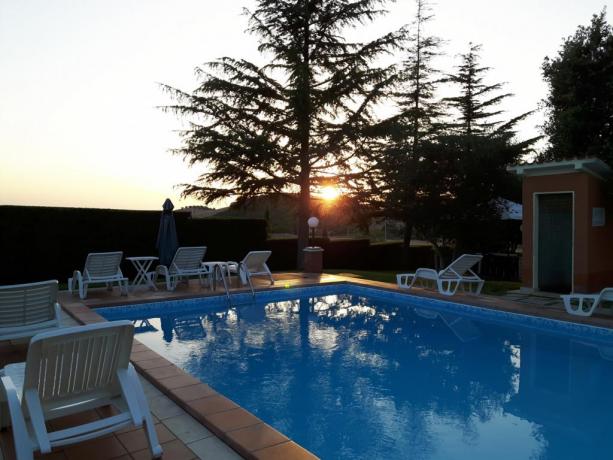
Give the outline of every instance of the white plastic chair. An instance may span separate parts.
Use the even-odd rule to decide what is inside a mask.
[[[123,252],[120,251],[116,252],[91,253],[87,256],[83,272],[75,270],[72,277],[68,279],[68,289],[72,294],[75,281],[78,286],[80,299],[85,299],[87,296],[87,288],[89,284],[106,284],[108,289],[112,291],[112,284],[116,282],[119,286],[122,295],[128,295],[128,278],[123,275],[120,268],[120,264],[123,257]]]
[[[561,296],[567,313],[578,316],[591,316],[600,303],[604,301],[613,301],[613,288],[604,288],[599,294],[570,294]]]
[[[0,340],[8,340],[29,338],[40,332],[57,328],[61,326],[61,307],[57,301],[58,283],[55,279],[41,282],[4,286],[0,286]]]
[[[441,294],[450,296],[455,294],[460,286],[469,285],[469,292],[472,292],[472,284],[476,285],[475,294],[479,295],[485,282],[471,269],[482,260],[482,255],[463,254],[444,269],[440,271],[428,268],[418,268],[415,273],[397,274],[397,284],[399,288],[411,289],[418,280],[432,281],[436,283],[438,290]]]
[[[26,362],[8,365],[0,372],[4,398],[3,409],[7,407],[12,427],[17,460],[31,460],[34,452],[49,453],[51,449],[101,437],[130,426],[140,427],[144,424],[152,456],[160,457],[162,452],[143,390],[134,368],[129,361],[133,338],[133,324],[129,321],[116,321],[61,329],[36,335],[30,343]],[[50,431],[44,422],[52,419],[109,405],[113,405],[119,411],[116,415],[64,429]]]
[[[157,282],[158,275],[164,275],[167,290],[174,290],[180,280],[189,278],[191,276],[197,276],[202,286],[204,277],[208,278],[210,273],[207,267],[203,266],[202,264],[207,248],[205,245],[200,247],[182,247],[178,248],[169,267],[162,265],[157,266],[155,272],[150,273],[149,276],[153,276],[153,283]]]
[[[254,276],[267,276],[270,280],[270,285],[274,285],[274,280],[271,272],[266,263],[270,257],[272,253],[271,251],[250,251],[241,262],[228,262],[229,271],[232,273],[238,273],[242,285],[248,284],[253,291],[253,287],[251,279]]]

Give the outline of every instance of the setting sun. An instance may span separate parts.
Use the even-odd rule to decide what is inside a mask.
[[[340,190],[337,187],[333,186],[326,186],[321,189],[320,194],[321,198],[327,201],[332,201],[336,199],[337,199],[340,194]]]

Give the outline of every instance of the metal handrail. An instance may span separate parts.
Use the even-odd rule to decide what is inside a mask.
[[[227,282],[226,277],[222,268],[221,264],[215,264],[213,269],[212,278],[212,284],[214,292],[216,290],[218,275],[217,277],[218,272],[220,276],[223,283],[224,288],[227,299],[231,305],[231,298]]]

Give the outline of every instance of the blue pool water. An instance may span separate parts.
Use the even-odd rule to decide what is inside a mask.
[[[608,330],[488,310],[352,285],[340,285],[259,293],[255,303],[249,302],[249,295],[236,296],[244,304],[230,308],[222,298],[165,302],[97,310],[108,319],[134,319],[138,339],[324,459],[613,459],[613,333]]]

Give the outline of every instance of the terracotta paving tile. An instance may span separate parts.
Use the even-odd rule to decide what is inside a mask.
[[[14,444],[12,436],[12,431],[9,429],[0,431],[0,443],[2,455],[4,459],[13,460],[16,456],[14,448]]]
[[[148,374],[155,379],[165,379],[171,377],[175,377],[187,375],[177,367],[169,364],[168,366],[147,370],[147,374]],[[138,367],[139,367],[139,363],[133,363]]]
[[[216,395],[196,400],[189,402],[189,409],[200,416],[205,416],[216,413],[237,408],[238,407],[232,400],[220,395]]]
[[[138,361],[138,365],[140,368],[145,370],[168,366],[170,362],[164,358],[158,356],[157,358],[145,360]]]
[[[224,432],[233,430],[261,423],[261,420],[254,415],[242,408],[238,407],[238,408],[208,415],[205,417],[208,422],[216,427],[219,431]]]
[[[252,452],[252,455],[259,460],[285,460],[289,459],[294,460],[316,460],[318,457],[309,452],[294,442],[291,441],[283,443],[274,446]]]
[[[163,453],[162,460],[191,460],[196,458],[194,452],[192,451],[179,440],[175,440],[162,444]],[[151,455],[148,449],[144,449],[131,454],[134,460],[151,460]]]
[[[154,359],[161,358],[160,355],[150,350],[146,350],[148,351],[141,351],[135,352],[133,351],[130,356],[130,360],[133,362],[137,362]]]
[[[48,422],[52,430],[60,430],[79,425],[91,422],[100,419],[99,413],[95,410],[86,411],[61,417]]]
[[[103,322],[107,322],[104,318],[97,314],[79,314],[81,315],[77,315],[77,319],[85,324],[89,324]]]
[[[83,313],[87,313],[91,312],[90,308],[86,306],[82,305],[80,305],[68,306],[64,305],[64,310],[68,311],[69,313],[76,314]]]
[[[217,395],[217,392],[207,385],[202,383],[198,383],[198,384],[177,388],[170,390],[170,395],[183,401],[188,402],[206,397]]]
[[[65,450],[66,455],[69,460],[77,460],[81,459],[94,460],[109,460],[118,457],[127,453],[127,451],[115,436],[107,436],[109,437],[100,438],[85,442],[80,443],[67,447]]]
[[[256,425],[252,425],[248,427],[242,428],[225,433],[225,436],[245,450],[251,452],[273,446],[290,440],[285,436],[265,423],[261,423]]]
[[[149,444],[146,436],[144,428],[140,428],[140,429],[127,432],[127,433],[118,434],[117,437],[126,449],[130,453],[145,449],[148,449]],[[173,433],[168,430],[163,424],[156,424],[155,426],[160,444],[171,441],[176,439]]]
[[[62,449],[58,451],[52,451],[51,453],[47,454],[42,454],[38,453],[33,457],[38,458],[45,460],[66,460],[67,458],[65,453]]]
[[[132,351],[133,353],[147,351],[151,351],[149,348],[135,339],[132,346]]]
[[[182,375],[177,375],[167,378],[159,379],[155,385],[159,388],[164,392],[168,392],[175,389],[191,386],[201,383],[198,379],[188,374],[182,373]]]

